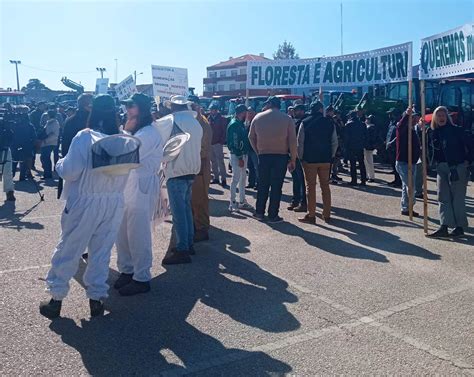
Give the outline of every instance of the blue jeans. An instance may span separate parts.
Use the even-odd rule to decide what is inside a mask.
[[[296,160],[295,169],[291,173],[293,181],[293,195],[292,204],[297,205],[307,206],[305,179],[302,166],[300,160]]]
[[[249,186],[254,187],[258,184],[258,158],[257,154],[251,148],[248,154],[248,166],[247,166],[249,171],[248,182]]]
[[[396,170],[401,178],[402,184],[402,188],[401,209],[403,211],[409,211],[408,180],[408,163],[404,162],[397,161],[395,165]],[[415,196],[416,170],[416,164],[412,164],[412,178],[413,190],[412,194],[413,200],[414,205],[416,201]]]
[[[269,195],[270,197],[270,201],[268,211],[268,215],[270,218],[274,218],[278,216],[282,192],[282,188],[287,168],[288,159],[288,155],[272,154],[262,154],[258,156],[259,158],[259,178],[257,194],[256,209],[256,214],[264,215]]]
[[[45,146],[41,148],[41,161],[44,173],[44,177],[51,177],[52,175],[52,168],[51,155],[53,152],[55,148],[55,146]]]
[[[167,188],[173,224],[173,228],[175,229],[177,241],[176,248],[178,252],[187,252],[193,244],[194,234],[194,227],[191,202],[193,178],[187,178],[178,177],[176,178],[170,178],[167,182]]]

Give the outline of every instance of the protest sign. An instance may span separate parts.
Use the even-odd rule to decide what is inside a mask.
[[[153,91],[155,97],[159,96],[161,101],[168,100],[171,96],[178,95],[188,96],[188,74],[187,69],[183,68],[170,67],[162,66],[152,65]]]
[[[96,86],[95,93],[98,94],[107,94],[109,79],[110,78],[97,78],[96,81]]]
[[[304,88],[344,86],[352,85],[357,86],[406,81],[412,80],[412,42],[403,44],[355,54],[332,57],[327,57],[312,59],[249,61],[247,67],[247,87],[251,89],[290,88]]]
[[[473,31],[474,25],[467,24],[455,29],[425,38],[421,40],[420,73],[420,79],[430,79],[448,77],[466,74],[474,72],[474,50]]]
[[[115,86],[115,88],[116,94],[119,100],[123,100],[131,96],[132,94],[137,92],[137,91],[134,79],[132,75],[130,75]]]

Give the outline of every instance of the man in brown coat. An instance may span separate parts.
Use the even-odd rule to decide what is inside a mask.
[[[210,227],[209,206],[209,202],[208,195],[211,176],[211,169],[210,165],[211,153],[212,129],[205,117],[203,117],[198,96],[189,96],[188,100],[192,102],[192,109],[197,112],[197,119],[203,130],[203,135],[201,143],[201,169],[199,173],[195,178],[192,188],[192,207],[195,231],[194,242],[206,241],[210,238],[208,232]]]

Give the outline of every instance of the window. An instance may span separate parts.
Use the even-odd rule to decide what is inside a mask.
[[[240,71],[240,75],[245,75],[247,71],[247,69],[245,68],[241,68]]]
[[[218,85],[218,91],[224,91],[225,89],[224,85]]]
[[[237,76],[237,70],[231,70],[231,77],[233,77]]]
[[[231,91],[236,89],[236,88],[235,84],[230,84],[229,86],[229,90],[231,90]]]
[[[219,76],[222,77],[226,77],[227,75],[225,70],[224,70],[220,71],[220,72]]]
[[[217,72],[213,71],[209,71],[208,74],[209,78],[216,78],[217,76]]]
[[[205,85],[205,91],[212,92],[214,92],[216,89],[215,85]]]
[[[244,83],[240,83],[240,87],[238,88],[242,89],[246,89],[246,84]]]

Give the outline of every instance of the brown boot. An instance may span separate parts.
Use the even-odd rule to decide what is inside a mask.
[[[304,218],[298,219],[299,222],[309,224],[315,225],[316,223],[316,217],[314,216],[310,216],[308,213]]]
[[[209,235],[207,230],[197,230],[195,233],[194,238],[194,242],[196,243],[205,241],[209,240]]]

